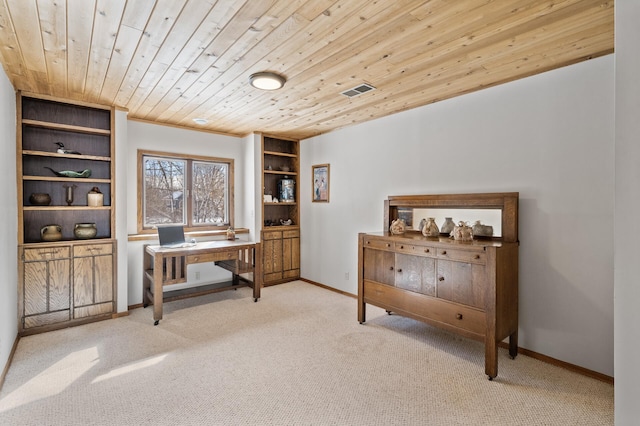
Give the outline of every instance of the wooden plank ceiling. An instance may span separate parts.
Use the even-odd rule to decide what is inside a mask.
[[[3,68],[17,90],[118,107],[128,110],[132,118],[244,136],[255,131],[295,138],[304,138],[614,52],[614,1],[597,0],[304,0],[0,0],[0,51]],[[279,91],[263,92],[247,84],[251,73],[267,70],[286,76],[287,82]],[[350,99],[340,93],[366,82],[377,89]],[[197,126],[192,118],[207,118],[208,125]]]

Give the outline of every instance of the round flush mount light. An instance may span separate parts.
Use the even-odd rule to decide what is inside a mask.
[[[208,120],[203,118],[194,118],[193,120],[196,124],[203,125],[207,124],[208,122]]]
[[[270,72],[260,72],[250,75],[250,84],[254,87],[263,90],[275,90],[279,89],[283,86],[285,82],[285,78],[277,74]]]

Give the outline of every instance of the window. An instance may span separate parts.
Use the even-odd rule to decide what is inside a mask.
[[[182,225],[189,230],[226,228],[233,225],[233,160],[147,151],[138,151],[138,174],[139,178],[138,195],[138,232],[152,232],[159,225]]]

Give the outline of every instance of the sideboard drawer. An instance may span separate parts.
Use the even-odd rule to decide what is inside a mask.
[[[40,261],[65,258],[70,258],[70,248],[67,246],[64,247],[48,247],[28,249],[24,249],[24,261]]]
[[[394,244],[390,242],[384,240],[373,238],[365,238],[364,241],[364,246],[365,248],[369,248],[387,250],[393,250],[394,248]]]
[[[395,243],[395,251],[398,252],[416,255],[430,257],[436,257],[436,250],[434,247],[401,243]]]
[[[469,263],[482,264],[482,265],[486,264],[486,254],[484,251],[476,250],[463,250],[444,248],[445,249],[439,248],[437,251],[437,257],[443,259],[464,262]]]

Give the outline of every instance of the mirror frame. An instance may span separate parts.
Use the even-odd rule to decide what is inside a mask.
[[[518,242],[518,214],[519,192],[507,192],[503,193],[478,193],[456,194],[414,195],[407,195],[389,196],[384,202],[384,231],[388,230],[393,220],[398,219],[398,208],[446,208],[469,209],[480,208],[501,210],[502,224],[501,222],[502,236],[498,240],[506,242]]]

